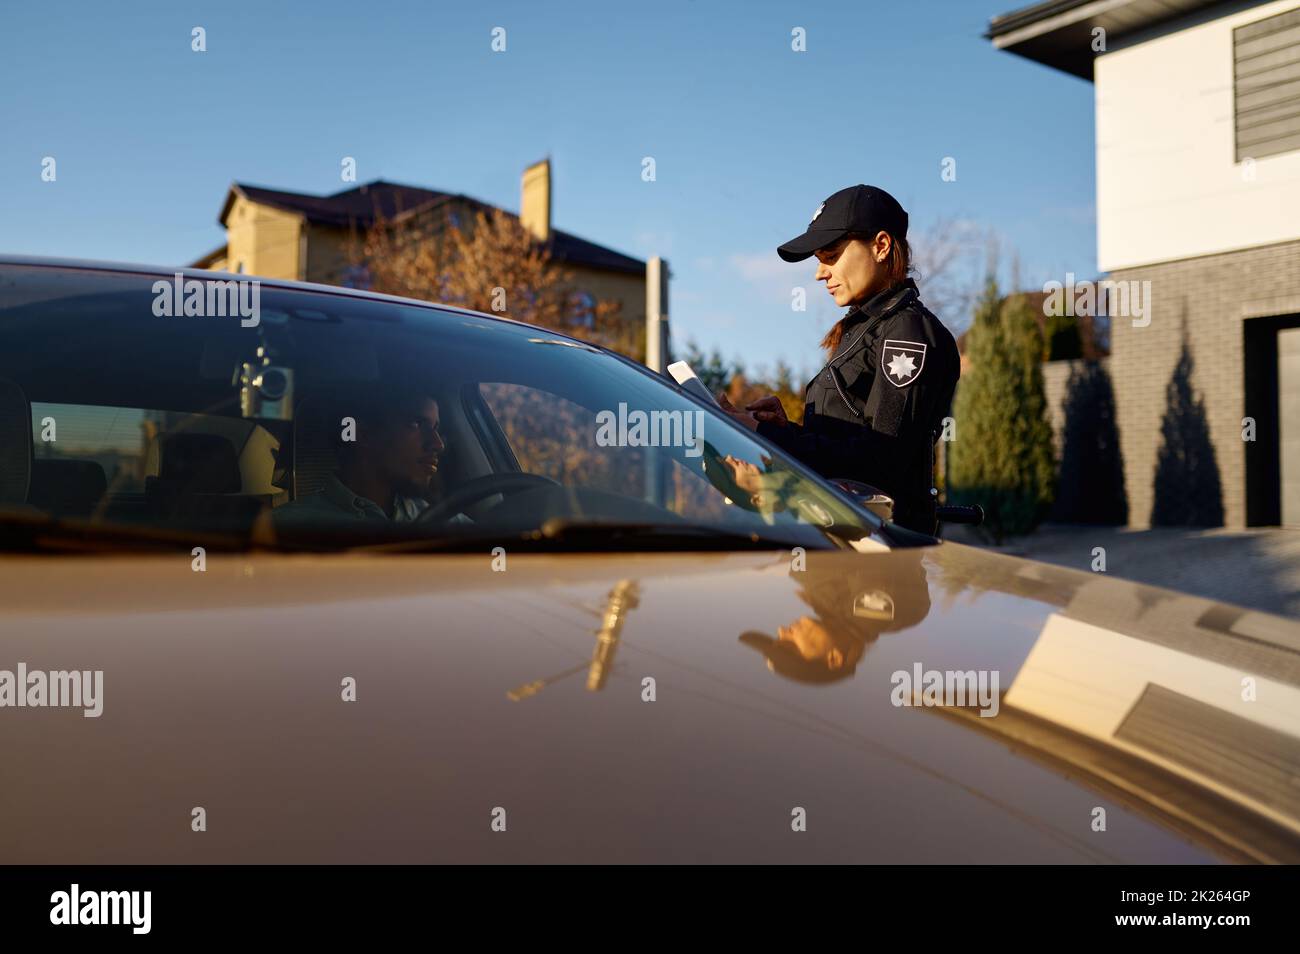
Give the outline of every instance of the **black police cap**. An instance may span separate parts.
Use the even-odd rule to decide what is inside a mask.
[[[899,239],[906,238],[908,215],[899,203],[885,190],[861,184],[838,191],[826,199],[818,208],[804,233],[779,247],[777,251],[781,258],[790,262],[802,261],[820,249],[832,245],[850,233],[863,233],[873,236],[882,230]]]

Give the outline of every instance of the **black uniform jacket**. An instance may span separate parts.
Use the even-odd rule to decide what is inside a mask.
[[[915,283],[909,279],[852,308],[845,316],[845,329],[837,352],[807,385],[805,411],[802,425],[761,422],[757,431],[827,478],[850,478],[877,487],[894,499],[894,523],[927,533],[934,533],[933,451],[944,417],[948,415],[960,370],[957,346],[950,332],[920,301]]]

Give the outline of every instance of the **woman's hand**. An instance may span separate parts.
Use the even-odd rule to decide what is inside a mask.
[[[758,422],[751,413],[735,408],[727,397],[725,392],[719,391],[716,398],[721,408],[728,416],[752,431],[756,430]]]
[[[786,426],[789,422],[780,399],[770,394],[747,405],[747,410],[751,411],[757,422],[768,422],[782,426]]]

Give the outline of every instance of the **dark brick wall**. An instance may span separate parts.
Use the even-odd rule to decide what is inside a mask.
[[[1192,396],[1204,403],[1204,426],[1218,472],[1224,526],[1237,529],[1246,525],[1246,453],[1242,435],[1242,419],[1245,414],[1243,323],[1254,318],[1300,313],[1300,245],[1299,241],[1112,272],[1112,281],[1151,281],[1148,327],[1133,327],[1131,317],[1112,317],[1112,356],[1108,365],[1114,384],[1131,527],[1148,527],[1156,499],[1154,488],[1169,386],[1179,361],[1185,339],[1192,368],[1188,378]]]

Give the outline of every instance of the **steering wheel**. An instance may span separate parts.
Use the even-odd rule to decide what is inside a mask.
[[[419,514],[414,523],[434,523],[443,521],[461,512],[467,507],[488,497],[498,494],[507,495],[544,487],[563,487],[558,482],[545,476],[522,472],[503,472],[490,474],[471,480]]]

